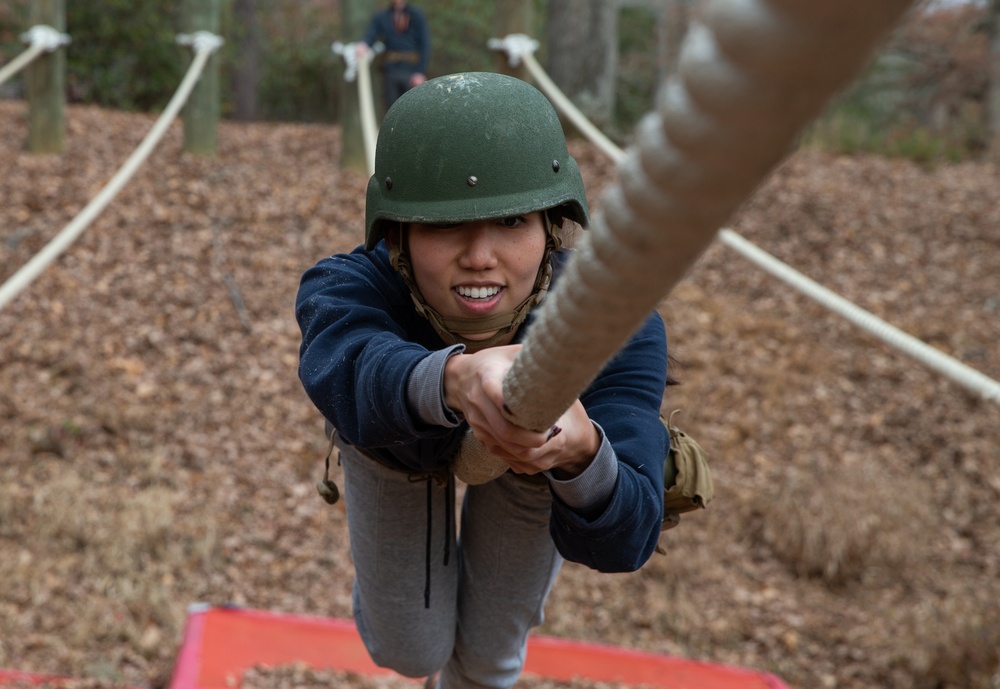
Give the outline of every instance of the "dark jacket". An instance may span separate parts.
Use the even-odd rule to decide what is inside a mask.
[[[363,448],[387,465],[410,472],[432,472],[448,466],[469,427],[464,422],[453,428],[426,424],[407,403],[407,382],[412,371],[423,358],[445,346],[428,322],[415,311],[407,286],[390,264],[384,240],[370,253],[361,248],[322,260],[303,275],[296,303],[296,314],[303,336],[300,352],[299,376],[310,399],[347,442]],[[601,571],[631,571],[643,565],[657,544],[662,523],[663,465],[670,442],[658,415],[667,375],[666,336],[661,318],[654,312],[620,352],[614,356],[580,398],[591,419],[599,425],[618,458],[618,476],[613,492],[600,514],[589,519],[573,511],[554,494],[550,532],[562,556]],[[561,251],[552,256],[555,281],[570,253]],[[515,341],[520,339],[533,320],[530,314]]]
[[[417,59],[412,62],[408,61],[400,64],[412,65],[412,72],[426,74],[430,51],[430,36],[427,21],[422,11],[408,3],[402,10],[407,15],[406,28],[399,32],[394,25],[392,7],[379,11],[374,14],[362,40],[371,47],[379,40],[383,43],[388,55],[394,53],[417,53]],[[387,58],[386,63],[396,62]]]

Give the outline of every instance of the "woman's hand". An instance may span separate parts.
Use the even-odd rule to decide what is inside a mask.
[[[535,474],[549,469],[559,479],[568,479],[581,473],[592,461],[600,445],[600,437],[580,401],[576,400],[551,429],[543,432],[530,431],[509,421],[504,415],[503,380],[521,346],[512,345],[485,349],[474,354],[460,354],[451,358],[445,368],[445,404],[462,414],[476,437],[490,452],[506,461],[516,473]]]

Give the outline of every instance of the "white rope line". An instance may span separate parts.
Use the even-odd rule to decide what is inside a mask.
[[[921,363],[986,399],[1000,403],[1000,384],[956,359],[930,346],[843,298],[768,253],[731,229],[723,228],[717,236],[721,242],[771,274],[828,309]],[[539,43],[523,35],[510,35],[501,41],[491,40],[490,47],[507,52],[510,66],[516,66],[521,60],[542,89],[558,109],[566,116],[589,138],[617,163],[625,156],[624,152],[594,127],[589,121],[547,76],[534,58],[533,53]],[[592,132],[597,132],[600,136],[594,139]]]
[[[885,342],[986,399],[1000,404],[1000,383],[899,329],[826,288],[767,253],[730,229],[723,228],[719,234],[719,240],[737,251],[769,273],[787,283],[819,303]]]
[[[551,427],[705,251],[720,228],[789,152],[802,128],[820,114],[827,101],[861,71],[879,41],[913,0],[715,0],[707,4],[704,24],[693,23],[682,47],[679,70],[660,87],[655,111],[646,115],[637,130],[637,142],[618,163],[618,180],[602,194],[602,203],[558,283],[537,310],[537,316],[504,380],[504,395],[515,423],[538,432]],[[464,446],[455,464],[456,475],[479,459],[466,460]]]
[[[5,82],[44,52],[52,52],[61,46],[70,43],[70,37],[47,25],[36,25],[20,36],[22,41],[31,44],[28,48],[0,70],[0,85]]]
[[[0,311],[25,288],[74,241],[107,206],[131,178],[162,138],[170,124],[186,101],[200,76],[209,57],[222,43],[222,39],[208,32],[197,32],[191,35],[182,34],[177,37],[178,43],[192,46],[195,54],[188,71],[174,95],[145,138],[108,183],[88,205],[40,251],[0,287]]]
[[[362,134],[369,176],[374,174],[375,160],[375,152],[378,130],[374,109],[370,70],[369,66],[375,54],[384,51],[384,44],[376,42],[373,47],[360,58],[357,54],[358,41],[345,44],[338,41],[332,44],[331,48],[333,52],[342,56],[345,61],[344,79],[349,83],[357,77]]]

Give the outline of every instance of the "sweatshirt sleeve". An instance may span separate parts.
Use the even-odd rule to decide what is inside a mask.
[[[610,361],[580,398],[592,420],[601,428],[618,461],[614,487],[601,510],[579,510],[561,496],[562,491],[554,488],[553,511],[549,530],[561,554],[567,559],[603,572],[635,571],[647,561],[659,540],[663,515],[663,466],[669,447],[669,438],[659,415],[667,374],[666,337],[662,320],[655,312],[617,355]]]
[[[441,428],[423,421],[408,403],[407,386],[409,378],[417,364],[431,353],[428,349],[409,340],[403,326],[392,317],[399,310],[392,300],[399,297],[391,284],[392,276],[384,273],[367,254],[359,249],[348,255],[337,255],[321,261],[303,275],[296,301],[296,315],[302,334],[300,350],[299,377],[309,398],[349,443],[367,448],[388,447],[441,433]]]
[[[462,421],[461,415],[446,406],[444,399],[444,376],[446,363],[454,356],[465,351],[465,344],[456,344],[442,350],[435,351],[418,362],[409,379],[407,395],[410,405],[422,419],[428,423],[449,428],[457,427]]]

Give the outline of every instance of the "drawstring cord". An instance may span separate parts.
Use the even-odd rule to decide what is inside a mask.
[[[446,478],[442,481],[441,472],[410,475],[410,481],[426,481],[426,512],[427,518],[425,548],[425,581],[424,592],[425,608],[430,608],[433,512],[432,508],[433,500],[433,483],[444,484],[446,495],[444,552],[443,565],[448,567],[450,559],[450,545],[456,534],[455,509],[456,485],[454,475],[449,469]]]
[[[430,476],[426,480],[426,506],[427,522],[426,535],[425,558],[425,584],[424,591],[425,609],[430,608],[431,572],[432,529],[432,482]]]
[[[426,508],[427,520],[425,554],[425,586],[424,590],[425,608],[430,608],[432,537],[433,517],[432,513],[433,491],[433,484],[444,485],[446,493],[444,554],[443,565],[448,567],[450,559],[450,546],[456,536],[455,503],[456,499],[456,484],[454,474],[449,470],[430,473],[417,473],[408,475],[411,482],[426,481]],[[329,477],[331,456],[334,448],[337,431],[328,422],[327,431],[330,440],[325,459],[325,467],[323,480],[317,482],[316,487],[323,499],[330,505],[337,503],[340,498],[340,493],[336,485]],[[358,448],[362,454],[375,461],[379,461]],[[446,478],[441,476],[446,471]],[[340,461],[338,456],[338,466]]]

